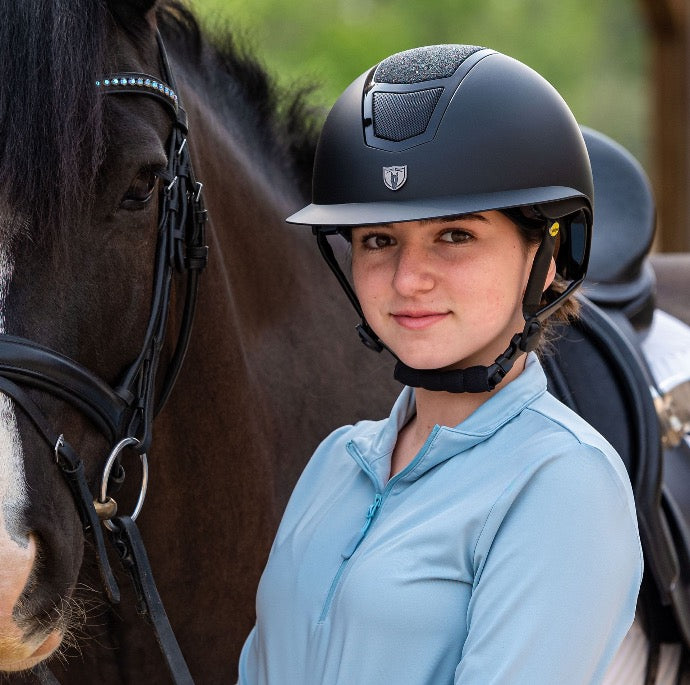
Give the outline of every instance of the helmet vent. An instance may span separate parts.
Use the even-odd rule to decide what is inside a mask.
[[[435,108],[444,89],[440,88],[422,90],[402,93],[382,92],[375,92],[373,96],[373,113],[374,133],[378,138],[398,142],[424,133],[433,114]]]
[[[462,63],[470,56],[483,48],[477,46],[448,44],[420,47],[395,54],[384,60],[377,66],[373,78],[376,83],[402,84],[410,84],[450,77]]]

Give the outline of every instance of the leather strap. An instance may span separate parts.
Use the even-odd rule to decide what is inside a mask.
[[[113,529],[111,537],[124,567],[130,574],[137,597],[137,610],[150,619],[159,645],[175,685],[193,685],[193,680],[171,627],[153,578],[151,567],[138,528],[129,516],[122,516],[112,519]]]
[[[0,375],[17,382],[44,390],[65,400],[75,406],[89,418],[112,443],[122,431],[123,415],[127,408],[125,400],[113,391],[106,383],[75,361],[61,354],[27,339],[3,334],[0,338]]]

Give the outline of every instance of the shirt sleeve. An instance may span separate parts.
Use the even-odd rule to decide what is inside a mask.
[[[642,569],[640,543],[630,489],[608,459],[598,449],[583,445],[575,454],[560,455],[544,462],[535,472],[514,481],[493,506],[474,550],[475,578],[467,616],[468,634],[455,675],[455,685],[588,685],[601,682],[608,665],[633,620]]]

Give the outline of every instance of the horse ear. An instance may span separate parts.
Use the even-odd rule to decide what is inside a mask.
[[[124,24],[130,24],[134,21],[144,19],[151,27],[155,28],[156,23],[155,18],[155,10],[159,0],[108,0],[108,5],[113,15],[121,19]]]
[[[108,0],[108,4],[112,11],[128,12],[137,12],[140,14],[145,14],[154,9],[157,2],[157,0]]]

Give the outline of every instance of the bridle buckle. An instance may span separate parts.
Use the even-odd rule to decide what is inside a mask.
[[[102,476],[99,497],[94,501],[94,505],[105,526],[112,532],[115,528],[109,519],[113,517],[117,511],[117,506],[115,502],[107,493],[111,470],[123,449],[129,446],[137,446],[142,443],[135,437],[126,437],[118,442],[113,448],[105,464]],[[148,464],[146,452],[140,454],[142,470],[140,493],[134,509],[130,517],[132,521],[136,520],[142,509],[146,495],[148,483]],[[104,515],[111,511],[112,515]]]

